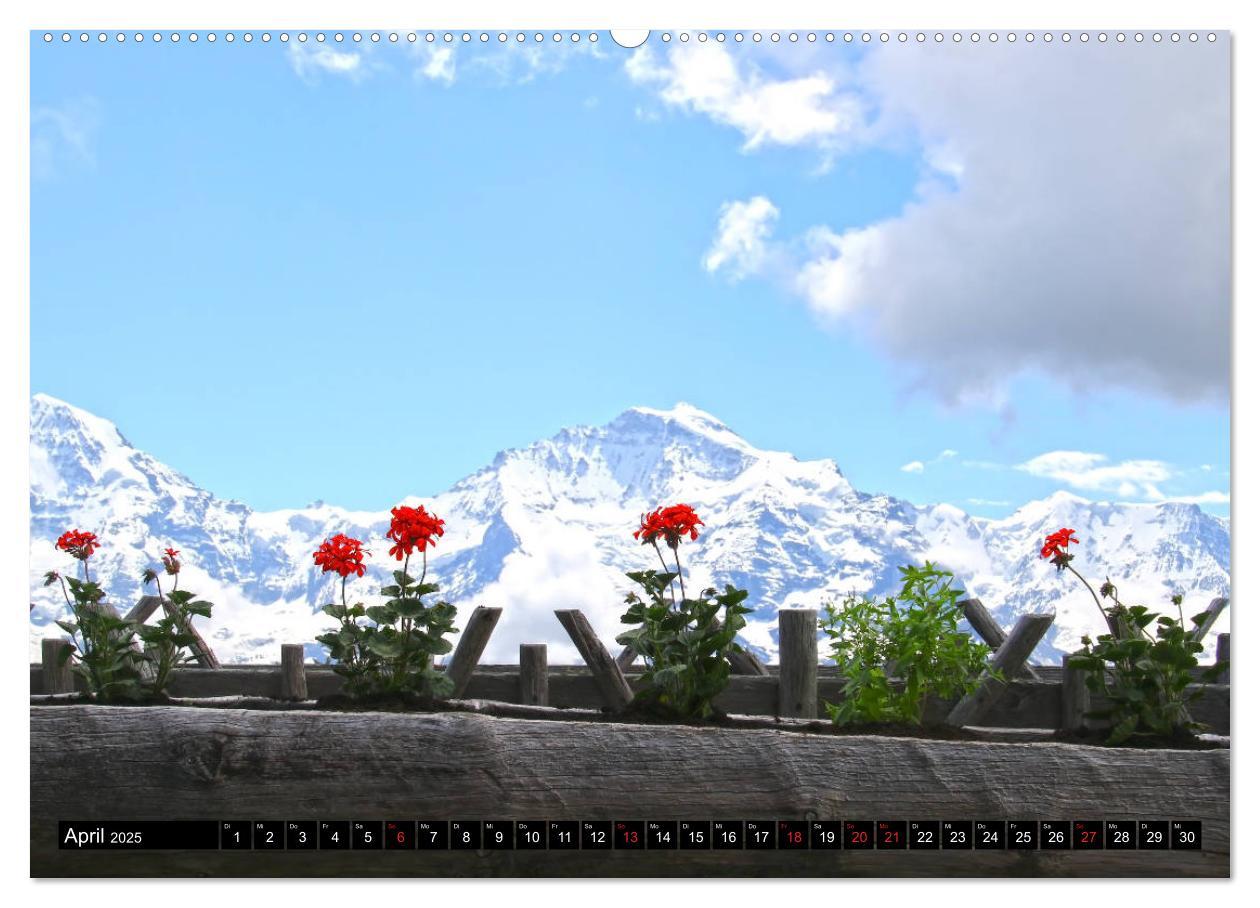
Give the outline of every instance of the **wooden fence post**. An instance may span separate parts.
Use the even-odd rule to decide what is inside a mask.
[[[633,699],[633,691],[617,663],[600,641],[581,610],[556,610],[555,614],[581,655],[591,672],[607,706],[616,711],[624,709]]]
[[[1089,693],[1086,683],[1086,671],[1068,666],[1071,655],[1063,655],[1062,660],[1062,678],[1061,683],[1062,711],[1059,729],[1071,733],[1082,731],[1085,727],[1085,716],[1089,703]]]
[[[990,661],[990,666],[1008,676],[1016,666],[1023,664],[1033,651],[1053,622],[1055,615],[1051,613],[1022,614],[1010,635]],[[984,680],[975,691],[959,700],[947,717],[947,725],[958,726],[973,724],[985,715],[997,701],[1005,686],[1005,682],[990,677]]]
[[[1218,635],[1215,660],[1217,664],[1225,663],[1229,661],[1230,657],[1230,632],[1226,631]],[[1217,682],[1226,684],[1230,684],[1230,669],[1227,667],[1218,677]]]
[[[42,679],[44,694],[69,693],[75,691],[74,675],[68,653],[71,647],[70,641],[61,639],[50,638],[41,640]]]
[[[307,700],[308,694],[304,655],[305,646],[299,644],[282,644],[281,651],[281,699],[288,700]]]
[[[466,690],[475,668],[502,613],[502,608],[477,606],[472,612],[457,645],[448,662],[445,671],[454,684],[454,689],[451,696],[457,698],[462,696]]]
[[[519,648],[519,674],[520,702],[528,705],[549,706],[549,690],[547,648],[546,644],[521,644]]]
[[[978,597],[960,600],[964,616],[984,642],[995,652],[1002,646],[1006,639],[1006,633]],[[1036,679],[1036,674],[1028,665],[1020,665],[1010,672],[1011,677]]]
[[[817,717],[817,680],[818,672],[817,609],[780,609],[778,614],[780,669],[778,680],[778,712],[781,717],[813,719]]]

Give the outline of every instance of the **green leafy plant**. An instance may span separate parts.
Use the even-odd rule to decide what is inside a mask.
[[[79,561],[81,577],[64,577],[54,570],[45,574],[45,586],[59,582],[73,619],[55,622],[70,635],[70,647],[63,650],[61,658],[71,660],[72,670],[82,678],[88,695],[102,701],[131,701],[164,696],[173,670],[188,660],[184,649],[197,641],[191,632],[192,616],[210,617],[212,604],[195,599],[193,593],[178,590],[179,552],[168,547],[162,560],[166,573],[175,577],[173,589],[168,597],[163,597],[157,573],[151,569],[144,571],[144,583],[156,582],[166,615],[151,626],[121,617],[104,600],[104,591],[90,576],[89,558],[100,545],[96,535],[73,529],[61,535],[55,547]]]
[[[433,657],[450,652],[452,645],[446,637],[457,630],[453,625],[457,610],[445,600],[428,605],[423,598],[440,590],[437,584],[426,583],[427,551],[443,533],[444,522],[422,508],[394,507],[388,537],[396,543],[389,552],[404,562],[402,570],[393,571],[394,582],[380,591],[388,599],[381,605],[348,604],[345,585],[349,575],[364,576],[363,558],[367,553],[359,540],[339,534],[322,544],[313,557],[324,571],[341,575],[341,602],[324,606],[323,611],[340,622],[337,630],[316,638],[327,647],[336,672],[345,679],[345,693],[354,698],[411,695],[429,699],[447,696],[454,690],[451,680],[434,666]],[[423,567],[419,580],[406,572],[413,552],[421,552]]]
[[[1140,734],[1172,738],[1189,736],[1205,728],[1191,718],[1188,706],[1204,694],[1203,688],[1191,689],[1199,656],[1204,650],[1199,631],[1211,617],[1209,611],[1192,616],[1190,628],[1185,625],[1182,594],[1170,597],[1179,614],[1176,619],[1141,606],[1126,606],[1119,598],[1116,586],[1107,578],[1097,591],[1070,563],[1074,557],[1068,546],[1079,543],[1071,529],[1064,528],[1046,537],[1041,556],[1051,561],[1059,571],[1069,571],[1088,589],[1111,632],[1082,638],[1083,648],[1068,658],[1069,667],[1085,670],[1088,690],[1105,698],[1102,706],[1085,715],[1106,721],[1110,730],[1105,743],[1117,746]],[[1224,661],[1203,669],[1200,681],[1212,682],[1229,667]]]
[[[844,681],[842,701],[823,703],[832,721],[838,724],[893,722],[921,724],[928,697],[955,698],[974,691],[985,677],[997,676],[988,664],[989,649],[959,627],[962,619],[961,591],[953,588],[953,574],[927,562],[923,567],[907,566],[901,568],[902,586],[898,594],[880,600],[849,595],[839,607],[826,603],[820,626],[829,640],[830,652]]]
[[[136,630],[144,645],[144,656],[152,669],[148,687],[155,696],[165,696],[174,669],[194,660],[190,650],[197,642],[197,638],[192,632],[192,616],[211,617],[212,603],[194,598],[196,594],[178,588],[181,563],[178,558],[179,551],[167,547],[162,558],[164,572],[173,578],[171,591],[164,595],[158,573],[152,569],[144,571],[143,582],[155,584],[165,614],[152,624],[139,624]]]
[[[735,639],[751,609],[742,605],[748,594],[728,584],[722,594],[712,588],[704,590],[698,598],[687,598],[678,548],[684,535],[696,539],[701,522],[689,505],[661,508],[644,517],[634,537],[653,546],[664,570],[630,572],[626,576],[640,586],[644,594],[633,591],[626,596],[627,609],[621,622],[636,626],[615,638],[643,659],[646,666],[634,704],[646,712],[672,718],[696,720],[709,719],[719,714],[712,702],[725,688],[730,674],[727,653],[741,650]],[[677,571],[669,571],[659,542],[664,541],[673,552]]]

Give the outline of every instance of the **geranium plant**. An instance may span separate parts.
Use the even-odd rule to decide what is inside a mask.
[[[428,551],[444,533],[444,521],[420,507],[393,507],[387,537],[393,544],[388,552],[404,565],[393,573],[394,583],[382,588],[385,604],[369,606],[347,604],[345,584],[351,574],[362,577],[365,571],[362,542],[339,533],[321,545],[313,557],[325,573],[337,573],[341,578],[342,602],[326,605],[323,611],[341,622],[337,631],[317,637],[337,664],[335,670],[345,678],[346,694],[357,698],[394,695],[409,695],[431,698],[449,695],[453,687],[449,678],[433,666],[433,657],[449,652],[453,645],[445,638],[454,631],[455,607],[442,600],[427,605],[423,598],[440,590],[437,584],[426,582]],[[407,573],[413,556],[419,553],[422,565],[419,579]]]
[[[634,702],[647,712],[683,719],[706,719],[718,714],[712,702],[726,686],[730,670],[726,654],[740,649],[734,638],[745,625],[743,616],[751,611],[742,604],[748,593],[728,584],[720,595],[714,588],[703,590],[698,598],[687,597],[679,549],[683,539],[695,540],[703,523],[689,505],[681,504],[658,509],[642,517],[639,528],[632,534],[643,545],[652,545],[663,570],[635,571],[625,575],[641,587],[646,596],[633,591],[626,596],[627,609],[621,620],[636,627],[616,637],[618,643],[629,646],[646,664]],[[672,552],[677,570],[670,570],[660,543]]]
[[[196,599],[194,593],[179,589],[181,563],[178,550],[167,547],[161,558],[164,573],[173,579],[170,592],[164,594],[159,574],[152,568],[145,570],[142,580],[145,584],[154,583],[165,614],[153,624],[140,624],[136,630],[144,645],[144,654],[152,669],[152,677],[149,683],[154,694],[160,696],[165,694],[174,669],[194,660],[189,650],[198,640],[191,630],[193,616],[211,617],[212,603]]]
[[[71,659],[74,671],[82,678],[90,696],[105,701],[130,700],[164,696],[173,670],[185,661],[185,649],[197,639],[190,632],[192,615],[211,616],[211,603],[194,599],[193,593],[178,590],[179,552],[169,547],[161,559],[166,573],[175,578],[170,596],[164,598],[155,570],[145,571],[144,582],[156,582],[167,614],[152,626],[120,617],[114,608],[104,602],[104,590],[90,578],[90,557],[101,545],[95,534],[74,529],[61,535],[54,546],[74,558],[80,565],[76,572],[83,576],[65,577],[53,570],[45,574],[45,586],[59,582],[73,619],[56,623],[70,635],[70,647],[63,651],[62,659]],[[145,645],[142,652],[137,642],[137,636]]]
[[[1140,734],[1170,738],[1187,737],[1204,728],[1190,717],[1188,705],[1204,693],[1202,688],[1191,690],[1199,655],[1204,649],[1197,630],[1209,619],[1209,611],[1192,616],[1190,628],[1185,624],[1180,593],[1171,597],[1178,610],[1178,619],[1156,613],[1143,606],[1127,606],[1120,600],[1116,586],[1107,578],[1097,591],[1071,564],[1075,556],[1068,549],[1079,542],[1073,529],[1065,528],[1048,535],[1041,549],[1041,558],[1051,561],[1059,572],[1070,571],[1090,593],[1108,627],[1110,633],[1082,637],[1083,648],[1069,657],[1068,666],[1086,671],[1087,688],[1105,698],[1103,706],[1086,714],[1091,718],[1106,720],[1110,728],[1107,744],[1121,744]],[[1229,667],[1224,661],[1203,669],[1202,680],[1210,683]]]
[[[989,649],[961,628],[963,591],[953,587],[954,575],[928,562],[922,567],[910,565],[900,568],[903,582],[898,594],[880,600],[849,595],[839,607],[827,602],[820,625],[830,642],[830,652],[844,681],[843,698],[839,703],[823,703],[835,724],[894,722],[921,724],[926,703],[931,695],[949,700],[974,691],[985,677],[995,675],[988,662]]]

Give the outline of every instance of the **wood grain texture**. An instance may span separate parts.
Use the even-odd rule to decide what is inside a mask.
[[[45,638],[41,642],[41,679],[44,690],[51,694],[73,692],[75,688],[75,677],[67,650],[71,650],[71,643],[64,639]]]
[[[606,706],[614,710],[624,709],[632,701],[634,694],[619,665],[608,652],[581,611],[576,610],[556,610],[555,614],[589,668]]]
[[[300,644],[281,644],[281,661],[280,698],[286,700],[304,700],[308,698],[308,690],[304,660],[305,648]]]
[[[1229,751],[1116,750],[1060,744],[1002,744],[814,735],[785,731],[505,719],[469,714],[398,714],[152,707],[47,706],[30,708],[31,871],[34,876],[200,875],[508,875],[1027,876],[1226,876],[1229,872]],[[1203,852],[975,852],[865,852],[427,853],[72,853],[55,848],[58,819],[250,819],[340,819],[396,817],[539,819],[678,819],[1007,818],[1011,819],[1170,818],[1203,821]]]
[[[991,667],[1002,674],[1003,678],[1009,678],[1017,667],[1023,665],[1054,621],[1054,613],[1022,614],[1012,631],[990,661]],[[990,677],[985,679],[976,690],[960,699],[950,712],[946,720],[949,724],[957,726],[977,724],[999,700],[1007,682]]]
[[[447,675],[454,684],[453,696],[459,697],[463,695],[484,650],[502,613],[502,608],[477,606],[471,614],[445,669]]]
[[[818,665],[818,609],[781,609],[778,614],[780,658],[780,671],[778,679],[778,715],[793,718],[814,718],[819,714],[817,669]]]
[[[549,706],[549,683],[546,644],[521,644],[519,648],[519,702],[524,705]]]
[[[1001,648],[1007,636],[1005,631],[978,598],[968,598],[959,601],[963,609],[964,617],[984,642],[995,652]],[[1014,678],[1036,679],[1037,673],[1025,663],[1014,668],[1008,677]]]

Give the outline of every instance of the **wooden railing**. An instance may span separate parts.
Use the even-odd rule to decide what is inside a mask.
[[[586,666],[548,666],[546,644],[521,644],[519,665],[478,665],[502,611],[479,606],[469,615],[464,631],[444,668],[454,683],[454,697],[563,708],[622,710],[631,702],[641,674],[634,669],[633,653],[611,656],[580,609],[555,612]],[[953,702],[929,700],[924,721],[955,726],[1083,730],[1091,700],[1081,672],[1063,666],[1029,665],[1027,661],[1052,624],[1054,613],[1022,615],[1008,634],[977,599],[964,602],[967,619],[994,652],[990,662],[1007,680],[986,679],[974,693]],[[819,664],[817,610],[783,608],[779,613],[779,665],[766,665],[749,653],[731,654],[732,675],[716,706],[728,713],[812,720],[826,715],[825,702],[837,702],[843,698],[843,682],[834,666]],[[329,666],[306,663],[302,644],[283,644],[278,665],[209,667],[205,664],[174,671],[169,692],[176,697],[262,697],[290,701],[317,699],[339,692],[342,680]],[[41,664],[31,666],[31,695],[68,693],[76,690],[76,680],[61,655],[65,640],[43,640]],[[1192,716],[1216,733],[1230,733],[1228,674],[1223,683],[1201,685],[1204,695],[1193,704]],[[1218,636],[1217,662],[1229,660],[1229,633]],[[1202,635],[1224,608],[1225,600],[1213,600]]]

